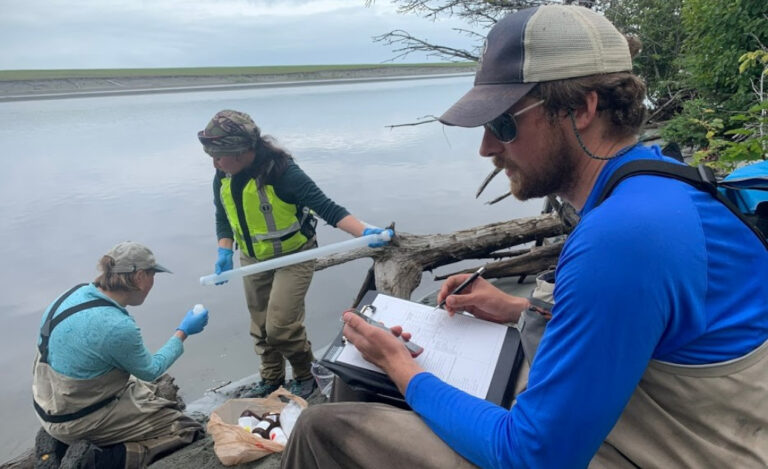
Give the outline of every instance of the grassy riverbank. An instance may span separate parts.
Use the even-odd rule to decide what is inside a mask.
[[[157,77],[208,77],[300,74],[328,72],[343,72],[373,70],[408,71],[410,69],[423,69],[437,72],[456,69],[464,69],[471,72],[476,64],[469,62],[459,63],[388,64],[363,64],[329,65],[271,66],[235,67],[159,68],[125,69],[18,70],[0,70],[0,81],[90,78]]]
[[[257,87],[272,84],[309,84],[313,82],[328,84],[337,81],[373,81],[425,76],[474,73],[475,63],[458,63],[416,64],[377,64],[235,67],[130,69],[35,70],[0,70],[0,101],[17,101],[22,100],[136,94],[163,92],[199,91]]]

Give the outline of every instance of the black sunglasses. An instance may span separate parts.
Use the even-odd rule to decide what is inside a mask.
[[[544,103],[543,99],[512,114],[506,112],[483,125],[489,131],[502,143],[511,143],[517,136],[517,127],[515,118],[528,111]]]

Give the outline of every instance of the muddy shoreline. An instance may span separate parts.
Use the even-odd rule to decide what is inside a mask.
[[[464,76],[474,74],[473,69],[465,66],[449,67],[407,66],[405,67],[391,67],[329,70],[276,74],[203,75],[199,76],[142,76],[99,78],[39,79],[35,80],[0,80],[0,102],[87,97],[178,92],[205,91],[330,84],[430,78],[440,76]]]

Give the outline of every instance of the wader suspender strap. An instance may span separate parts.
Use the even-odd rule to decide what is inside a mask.
[[[49,313],[41,329],[41,342],[39,346],[40,357],[40,361],[44,363],[48,363],[48,345],[51,332],[53,328],[52,321],[53,316],[60,306],[62,302],[77,290],[87,284],[78,284],[62,295],[50,309]]]
[[[718,183],[711,168],[701,165],[696,168],[687,165],[683,165],[656,160],[634,160],[620,167],[612,174],[598,198],[595,206],[600,205],[612,192],[617,185],[626,178],[636,175],[653,175],[676,179],[686,183],[710,194],[723,204],[748,227],[758,238],[768,251],[768,241],[758,228],[749,221],[738,209],[735,205],[718,191]]]
[[[83,408],[76,412],[68,414],[54,415],[49,415],[33,399],[33,404],[36,412],[41,419],[49,423],[62,423],[78,419],[94,412],[100,409],[113,401],[117,400],[117,396],[111,396],[101,401]]]
[[[64,320],[77,312],[95,307],[104,306],[114,306],[114,304],[104,299],[98,299],[83,303],[67,309],[60,314],[54,319],[53,317],[63,301],[81,287],[87,284],[79,284],[72,288],[60,297],[51,308],[41,329],[41,342],[39,346],[40,360],[41,363],[48,363],[48,355],[50,334],[55,327]],[[39,416],[45,421],[51,423],[60,423],[78,419],[95,411],[117,399],[117,396],[112,396],[73,413],[60,415],[49,415],[33,400],[34,407]]]

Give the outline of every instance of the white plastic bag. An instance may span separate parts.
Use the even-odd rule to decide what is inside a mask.
[[[288,411],[295,414],[295,408],[301,409],[306,408],[308,404],[305,400],[292,394],[281,387],[265,398],[239,399],[230,399],[212,412],[207,427],[207,432],[212,436],[214,443],[214,452],[223,465],[230,466],[253,461],[273,453],[282,451],[284,446],[273,441],[258,437],[238,425],[238,420],[243,411],[250,410],[254,413],[260,415],[267,412],[281,412],[287,405],[280,397],[287,398],[292,409]]]
[[[290,437],[292,431],[299,416],[303,409],[297,402],[292,400],[283,408],[280,414],[280,426],[287,437]]]

